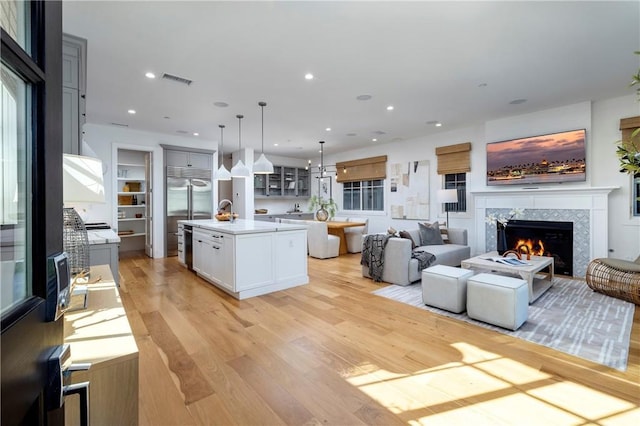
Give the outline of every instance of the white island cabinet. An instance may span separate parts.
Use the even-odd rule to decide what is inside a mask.
[[[238,299],[243,299],[293,287],[308,283],[306,226],[296,225],[238,220],[232,223],[213,220],[193,220],[180,223],[193,226],[193,270],[200,276]]]

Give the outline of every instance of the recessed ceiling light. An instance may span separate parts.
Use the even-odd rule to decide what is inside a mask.
[[[394,110],[394,106],[392,105],[390,105],[385,108],[389,111],[390,111]]]
[[[508,104],[515,105],[524,103],[528,100],[524,99],[514,99],[516,100],[513,100]]]
[[[170,119],[170,117],[169,116],[165,116],[162,118],[166,119]]]
[[[146,77],[150,79],[154,79],[156,77],[154,73],[150,72],[146,72],[145,74],[145,78]]]
[[[441,127],[442,125],[442,123],[436,120],[434,120],[426,122],[426,124],[435,126],[436,127]]]
[[[487,87],[487,83],[480,83],[478,86],[478,87],[483,88],[483,87]]]
[[[366,95],[360,95],[356,97],[357,100],[362,101],[366,101],[371,99],[373,97],[370,95]]]
[[[225,102],[215,102],[214,105],[218,107],[222,107],[222,108],[230,106],[229,105],[229,104]]]
[[[277,147],[278,145],[278,143],[275,143],[272,145]]]
[[[304,77],[306,80],[310,80],[314,79],[314,75],[310,73],[306,73]]]
[[[332,128],[328,127],[324,130],[329,131],[331,131],[331,129]]]
[[[194,132],[193,135],[194,136],[199,136],[199,133],[198,132]]]
[[[129,109],[128,112],[130,114],[136,114],[136,111],[132,109]]]
[[[442,123],[438,122],[436,124],[435,122],[435,127],[441,127],[442,125]]]
[[[372,140],[373,142],[377,142],[377,138],[373,138]]]
[[[378,135],[383,135],[387,133],[385,132],[380,130],[376,130],[376,131],[371,132]]]
[[[352,137],[358,135],[355,133],[347,133],[346,136],[348,136]]]

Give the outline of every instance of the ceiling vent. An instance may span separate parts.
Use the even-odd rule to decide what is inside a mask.
[[[173,75],[167,73],[163,73],[162,78],[163,79],[165,79],[179,83],[187,85],[190,85],[193,81],[188,79]]]
[[[129,127],[129,125],[127,124],[125,124],[112,122],[110,124],[114,126],[123,127]]]

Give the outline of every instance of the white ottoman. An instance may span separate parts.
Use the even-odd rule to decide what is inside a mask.
[[[423,302],[428,305],[440,308],[451,312],[458,313],[465,311],[467,302],[467,280],[473,275],[473,271],[459,268],[442,265],[436,265],[422,270],[422,286]]]
[[[528,319],[528,289],[527,282],[521,279],[485,273],[481,273],[469,279],[467,283],[467,315],[471,318],[515,331]]]

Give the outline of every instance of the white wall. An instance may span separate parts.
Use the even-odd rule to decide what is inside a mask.
[[[445,216],[436,200],[436,191],[442,187],[442,178],[436,173],[437,161],[434,148],[471,141],[472,145],[471,158],[471,171],[467,176],[467,213],[449,213],[450,226],[467,228],[469,232],[472,252],[476,252],[476,242],[471,238],[476,232],[473,218],[474,204],[471,192],[486,190],[486,143],[513,138],[531,136],[558,131],[587,128],[587,181],[570,185],[582,187],[615,186],[620,187],[609,196],[609,246],[612,257],[635,259],[640,253],[640,218],[630,216],[631,178],[618,172],[618,161],[615,152],[615,141],[620,140],[619,119],[640,114],[639,106],[634,95],[623,97],[593,102],[584,102],[527,114],[513,116],[487,122],[482,125],[449,131],[410,140],[379,145],[373,143],[368,147],[325,157],[325,164],[387,154],[389,164],[417,160],[428,160],[430,164],[430,204],[431,214],[430,221],[445,221]],[[403,220],[391,219],[388,204],[385,199],[385,212],[368,215],[370,222],[369,232],[383,232],[391,225],[398,230],[417,226],[415,220]],[[333,181],[333,195],[340,207],[342,203],[341,185]],[[385,194],[389,193],[388,178],[385,182]],[[352,212],[339,211],[339,215],[356,214]],[[490,187],[498,191],[502,188]],[[514,190],[513,186],[504,189]]]
[[[592,110],[592,133],[593,145],[591,167],[593,173],[591,177],[593,186],[615,186],[621,188],[612,192],[609,197],[609,246],[610,256],[630,260],[635,259],[640,253],[640,217],[633,217],[631,209],[632,187],[632,178],[628,175],[619,172],[619,161],[615,154],[616,142],[622,138],[619,128],[620,119],[640,115],[640,104],[634,95],[623,97],[594,102]]]

